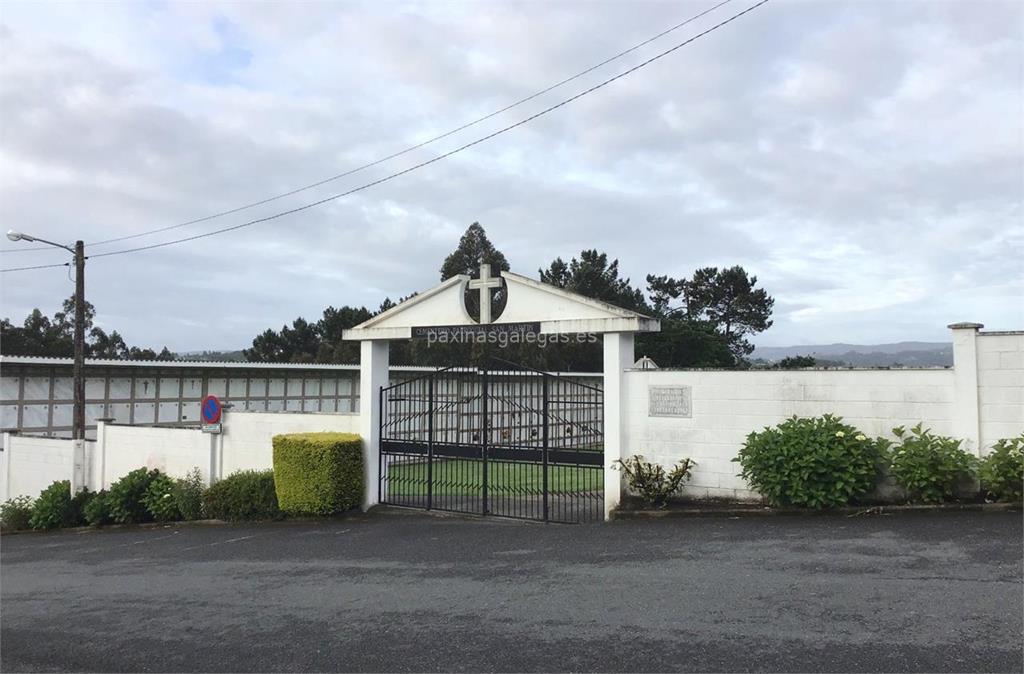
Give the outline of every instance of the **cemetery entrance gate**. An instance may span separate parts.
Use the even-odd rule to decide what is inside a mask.
[[[479,369],[452,367],[380,388],[380,430],[379,501],[390,505],[565,523],[603,520],[604,453],[603,389],[574,379],[497,362]]]

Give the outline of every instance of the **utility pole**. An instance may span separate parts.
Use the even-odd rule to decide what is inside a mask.
[[[84,241],[78,240],[75,244],[74,254],[76,283],[75,292],[74,360],[73,371],[74,402],[73,411],[73,440],[85,440],[85,380],[84,373],[85,339],[85,296],[84,292],[85,278],[85,266]]]
[[[84,488],[87,478],[85,460],[85,387],[84,366],[85,344],[85,297],[84,288],[85,280],[84,267],[85,263],[84,242],[80,240],[76,241],[74,248],[19,232],[14,230],[8,230],[7,237],[12,241],[38,242],[63,249],[72,253],[76,276],[75,305],[73,380],[73,424],[72,437],[74,441],[73,469],[71,483],[72,495]]]

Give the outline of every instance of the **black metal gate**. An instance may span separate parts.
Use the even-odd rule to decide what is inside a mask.
[[[481,369],[449,368],[381,388],[381,436],[379,501],[387,504],[476,514],[570,523],[601,520],[603,516],[603,393],[600,388],[561,376],[509,366]]]

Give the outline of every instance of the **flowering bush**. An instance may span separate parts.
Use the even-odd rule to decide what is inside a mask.
[[[144,506],[154,521],[162,522],[178,520],[182,517],[175,498],[175,481],[165,474],[158,472],[152,478],[142,499]]]
[[[960,440],[933,434],[919,423],[908,431],[902,426],[893,429],[893,433],[900,441],[892,446],[889,471],[898,484],[906,490],[910,499],[927,503],[937,503],[955,498],[960,484],[974,476],[977,463],[976,458],[962,449]]]
[[[982,485],[988,494],[1001,501],[1021,502],[1024,489],[1024,433],[1016,437],[999,439],[981,462],[980,475]]]
[[[773,505],[789,505],[819,508],[842,506],[873,489],[879,473],[880,461],[885,445],[884,441],[869,438],[837,416],[825,415],[821,417],[805,418],[793,417],[778,425],[750,434],[735,461],[742,465],[741,476]]]
[[[30,528],[30,523],[33,511],[33,501],[31,497],[23,495],[6,501],[0,505],[0,524],[5,531],[11,531],[22,530]]]

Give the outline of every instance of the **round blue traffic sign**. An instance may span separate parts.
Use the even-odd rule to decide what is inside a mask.
[[[212,395],[208,395],[201,401],[201,416],[204,423],[209,424],[216,424],[221,420],[222,412],[222,406],[218,398]]]

